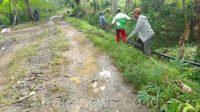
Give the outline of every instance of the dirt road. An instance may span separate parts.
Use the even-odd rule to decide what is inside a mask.
[[[7,35],[3,35],[4,39],[0,43],[0,76],[1,74],[0,87],[1,92],[0,95],[0,111],[7,112],[81,112],[149,112],[146,108],[140,105],[137,101],[136,95],[132,87],[128,86],[123,80],[122,75],[114,65],[108,55],[98,49],[87,39],[83,33],[69,24],[61,20],[59,16],[53,16],[48,22],[35,26],[14,31]],[[20,54],[21,50],[32,45],[34,43],[38,43],[33,47],[38,51],[32,55],[25,55],[27,58],[19,58],[15,59],[17,54]],[[15,70],[18,74],[17,78],[11,78],[9,74],[14,77],[15,73],[13,73],[11,68],[13,64],[13,61],[26,72],[20,72],[20,70]],[[61,46],[65,44],[65,47]],[[26,53],[28,53],[28,49]],[[23,74],[25,75],[18,75]]]

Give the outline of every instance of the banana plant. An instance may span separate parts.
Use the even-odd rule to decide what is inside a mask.
[[[184,104],[187,106],[184,107],[183,112],[200,112],[200,101],[199,99],[196,103],[196,106],[192,106],[191,104],[187,103]]]

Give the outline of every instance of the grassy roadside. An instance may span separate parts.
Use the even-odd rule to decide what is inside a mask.
[[[95,27],[90,25],[86,22],[78,19],[67,17],[64,19],[78,28],[85,33],[88,38],[97,45],[103,50],[107,52],[111,57],[113,59],[114,63],[124,75],[125,80],[134,85],[135,88],[138,89],[138,99],[143,103],[151,108],[153,112],[161,111],[172,112],[179,112],[183,110],[188,105],[185,105],[186,102],[192,104],[190,105],[194,105],[200,97],[200,88],[199,83],[189,80],[187,76],[192,74],[197,69],[181,67],[174,63],[164,63],[155,59],[151,58],[147,58],[139,51],[135,49],[128,45],[118,45],[115,43],[113,34],[103,31]],[[193,89],[193,93],[187,93],[181,89],[181,84],[186,84]]]

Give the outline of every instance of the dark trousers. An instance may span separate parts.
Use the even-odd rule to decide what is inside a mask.
[[[152,38],[149,39],[143,42],[144,46],[144,52],[147,56],[151,56],[151,44]]]
[[[142,43],[141,39],[137,40],[137,44],[138,43],[142,46],[144,47],[140,50],[143,50],[145,54],[145,55],[149,56],[153,55],[151,53],[151,46],[152,38],[151,38],[147,40],[143,42]]]

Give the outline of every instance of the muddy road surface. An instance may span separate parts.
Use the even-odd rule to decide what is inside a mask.
[[[100,50],[81,32],[68,23],[62,20],[60,16],[54,16],[47,22],[34,26],[13,31],[6,35],[1,35],[2,39],[0,41],[0,77],[1,75],[0,84],[0,111],[5,112],[148,112],[147,108],[143,107],[137,102],[137,98],[132,87],[126,84],[123,80],[122,75],[112,63],[110,57]]]

